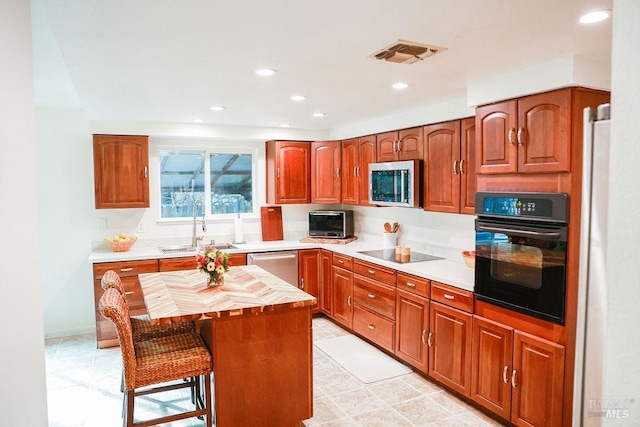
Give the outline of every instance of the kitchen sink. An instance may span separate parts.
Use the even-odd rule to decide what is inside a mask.
[[[191,253],[200,251],[204,251],[205,245],[214,248],[212,249],[228,250],[233,249],[237,249],[237,247],[230,243],[220,243],[218,244],[208,244],[197,247],[194,247],[190,245],[177,245],[158,247],[159,251],[163,254],[186,253]]]

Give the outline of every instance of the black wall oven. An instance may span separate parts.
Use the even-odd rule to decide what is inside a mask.
[[[564,324],[568,211],[568,195],[563,193],[500,193],[478,192],[476,196],[476,247],[475,292],[477,299],[559,324]]]

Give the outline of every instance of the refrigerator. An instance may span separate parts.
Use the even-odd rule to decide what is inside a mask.
[[[604,419],[602,404],[603,394],[603,363],[607,307],[607,280],[606,276],[607,254],[607,220],[609,173],[610,121],[610,104],[604,104],[595,109],[585,108],[584,113],[583,170],[578,302],[578,308],[573,419],[573,426],[600,426]]]

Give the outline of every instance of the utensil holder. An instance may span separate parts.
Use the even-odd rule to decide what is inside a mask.
[[[390,233],[384,232],[382,236],[383,240],[382,245],[383,245],[383,249],[389,249],[394,248],[397,244],[397,233]]]

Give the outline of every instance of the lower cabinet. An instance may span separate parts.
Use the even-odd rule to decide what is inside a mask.
[[[332,279],[332,318],[339,323],[351,329],[353,320],[353,307],[352,303],[353,297],[353,272],[334,265]]]
[[[473,324],[473,373],[470,396],[474,401],[516,425],[535,426],[557,426],[562,424],[562,413],[565,347],[476,315]]]
[[[471,381],[471,348],[472,314],[433,301],[433,286],[432,288],[432,298],[430,310],[430,332],[427,339],[429,350],[428,375],[443,384],[463,395],[468,397],[470,393]]]
[[[396,291],[395,287],[355,274],[353,281],[353,330],[374,343],[387,350],[393,353],[394,347],[395,309]]]
[[[427,338],[429,331],[429,299],[424,296],[418,295],[401,289],[399,280],[396,300],[395,353],[397,357],[408,363],[424,373],[428,371],[428,353]]]

